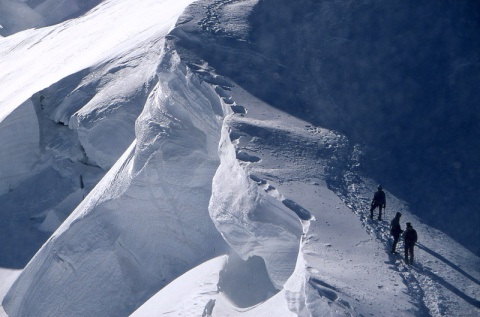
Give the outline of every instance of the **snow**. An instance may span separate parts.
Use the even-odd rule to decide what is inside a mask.
[[[337,107],[325,81],[312,79],[295,44],[277,54],[271,51],[277,42],[309,40],[309,29],[313,26],[310,14],[276,34],[266,31],[277,28],[270,1],[193,0],[102,1],[85,15],[44,28],[30,29],[0,39],[0,154],[0,239],[0,280],[1,316],[416,316],[474,316],[480,314],[480,259],[444,233],[430,226],[410,205],[387,186],[387,206],[383,221],[369,220],[369,202],[378,183],[363,165],[366,148],[341,129],[336,129]],[[389,221],[398,210],[403,213],[401,223],[412,222],[419,235],[413,266],[404,264],[402,242],[398,247],[400,254],[390,254]],[[318,10],[327,23],[336,13],[336,4],[308,5],[301,1],[301,10]],[[81,2],[65,1],[55,15],[61,21],[82,8]],[[53,1],[26,1],[38,13],[45,15]],[[291,1],[277,1],[280,16],[290,19]],[[305,107],[313,117],[324,114],[319,122],[297,107]],[[4,8],[19,12],[10,1]],[[307,48],[316,48],[317,43],[304,42]],[[351,5],[354,13],[362,5]],[[307,61],[312,53],[303,52]],[[318,44],[328,48],[328,41]]]
[[[29,100],[20,105],[5,118],[0,126],[0,134],[3,136],[0,140],[0,159],[4,164],[0,165],[0,194],[4,194],[19,184],[25,177],[29,173],[39,154],[39,126],[33,105]]]
[[[0,278],[2,282],[0,285],[0,296],[3,298],[8,291],[15,280],[21,272],[21,270],[13,270],[2,268],[0,270]],[[3,316],[7,316],[3,309],[0,309],[0,316],[5,317]]]
[[[34,27],[43,27],[59,23],[68,19],[79,16],[98,4],[101,0],[89,0],[85,1],[71,0],[65,0],[60,2],[53,0],[27,0],[23,1],[9,0],[2,0],[0,3],[0,36],[8,36],[26,29]]]
[[[184,274],[164,288],[131,315],[132,317],[139,316],[150,316],[167,315],[173,312],[179,315],[186,316],[200,316],[198,309],[202,309],[207,310],[210,302],[210,296],[214,295],[216,298],[217,292],[217,286],[219,278],[219,274],[226,260],[226,256],[221,256],[208,261],[204,263],[200,266]],[[198,306],[197,311],[191,308]]]
[[[0,36],[5,36],[26,29],[38,26],[44,24],[44,18],[38,13],[31,9],[28,5],[21,1],[9,0],[2,0],[0,3]]]
[[[302,231],[298,218],[287,208],[275,199],[271,199],[268,193],[257,186],[256,182],[247,174],[241,165],[242,161],[236,157],[235,149],[231,141],[231,130],[224,127],[222,131],[222,139],[220,143],[220,152],[221,162],[213,179],[212,192],[209,209],[211,217],[219,231],[232,248],[245,260],[255,255],[264,258],[271,279],[277,288],[281,288],[293,271],[298,250],[298,241]]]

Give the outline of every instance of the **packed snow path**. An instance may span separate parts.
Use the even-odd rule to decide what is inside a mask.
[[[350,169],[344,170],[343,176],[330,184],[359,217],[368,233],[376,238],[383,246],[389,260],[384,262],[400,274],[412,299],[416,301],[420,316],[466,316],[473,315],[480,309],[479,292],[480,281],[475,267],[478,267],[478,259],[469,265],[467,271],[462,268],[466,263],[458,264],[468,257],[464,250],[453,241],[448,238],[444,237],[442,233],[432,228],[410,213],[405,203],[389,195],[389,200],[387,208],[383,214],[383,221],[375,220],[378,209],[374,213],[374,221],[370,219],[370,204],[376,184],[369,180],[362,179],[355,172],[357,162],[358,152],[351,156]],[[401,220],[403,230],[406,222],[412,222],[419,233],[419,240],[415,248],[415,260],[413,265],[405,264],[403,242],[401,238],[397,246],[397,254],[390,254],[391,246],[394,240],[390,234],[390,222],[394,217],[397,211],[403,214]],[[460,303],[454,301],[455,296]]]

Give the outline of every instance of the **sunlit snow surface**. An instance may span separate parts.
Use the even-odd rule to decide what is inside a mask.
[[[438,230],[434,230],[410,213],[408,205],[387,191],[388,203],[385,219],[389,221],[397,210],[403,212],[402,223],[412,221],[420,236],[415,265],[405,266],[401,255],[391,255],[388,222],[370,221],[367,210],[376,182],[361,175],[357,166],[362,149],[342,134],[304,121],[254,96],[242,86],[209,65],[209,58],[218,65],[218,57],[228,52],[221,68],[244,70],[256,80],[252,62],[268,61],[265,72],[276,62],[249,50],[246,40],[252,30],[247,17],[257,1],[198,1],[189,6],[167,38],[177,18],[192,1],[136,1],[105,1],[83,17],[43,29],[25,31],[0,41],[0,157],[7,162],[0,167],[1,213],[0,235],[5,244],[0,249],[0,296],[5,296],[2,304],[8,316],[247,316],[473,316],[480,313],[480,260]],[[38,242],[54,232],[37,253]]]

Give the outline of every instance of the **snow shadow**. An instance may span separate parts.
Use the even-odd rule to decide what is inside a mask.
[[[335,301],[338,299],[337,290],[332,286],[326,283],[315,278],[310,278],[309,283],[313,288],[315,288],[322,297],[325,297],[331,301]]]
[[[37,215],[43,211],[50,209],[63,200],[70,194],[72,185],[69,180],[63,178],[52,168],[48,168],[35,176],[27,180],[10,192],[0,197],[0,267],[16,269],[23,269],[26,265],[49,237],[50,233],[42,232],[35,227],[38,225]],[[52,183],[58,184],[58,187],[52,187]]]
[[[202,317],[210,317],[212,316],[214,305],[215,307],[216,300],[212,299],[210,299],[207,303],[202,314]]]
[[[90,87],[81,85],[82,81],[91,73],[91,68],[87,68],[70,75],[53,84],[37,93],[34,97],[38,97],[41,110],[53,121],[65,125],[69,125],[68,121],[72,115],[91,100],[95,96],[96,92],[95,87],[91,85]]]
[[[218,289],[234,303],[238,307],[243,308],[250,307],[267,300],[278,292],[271,281],[268,275],[264,260],[260,257],[254,255],[245,261],[236,255],[230,255],[227,263],[219,275]]]
[[[311,213],[307,210],[295,202],[289,199],[284,199],[282,202],[285,206],[296,213],[298,217],[302,220],[310,220],[312,217]]]
[[[8,36],[27,29],[44,27],[54,25],[72,19],[79,17],[102,2],[101,0],[82,0],[60,1],[38,0],[23,0],[21,1],[12,1],[2,2],[2,6],[0,14],[0,20],[2,20],[2,27],[0,27],[0,36]]]
[[[265,180],[253,174],[250,174],[250,179],[257,183],[258,186],[262,186],[267,193],[281,201],[283,205],[290,209],[292,211],[302,220],[310,220],[313,218],[311,213],[306,209],[294,201],[290,199],[284,198],[278,192],[276,188],[272,186]]]
[[[260,161],[261,160],[259,157],[252,155],[249,154],[244,151],[238,151],[236,154],[236,158],[239,160],[246,162],[255,163]]]
[[[339,291],[334,287],[316,278],[309,278],[309,285],[315,289],[322,298],[326,298],[329,302],[329,304],[333,303],[341,307],[348,310],[353,311],[352,307],[349,302],[339,297],[337,293]],[[347,314],[351,316],[353,315]]]
[[[420,249],[428,253],[438,259],[469,279],[478,285],[480,285],[480,281],[475,278],[453,263],[441,255],[425,246],[417,242],[416,246]]]
[[[480,301],[476,299],[469,296],[450,283],[446,281],[446,280],[425,268],[421,266],[418,267],[414,266],[412,268],[421,274],[427,276],[437,283],[441,285],[456,295],[464,300],[468,303],[478,308],[480,308]]]

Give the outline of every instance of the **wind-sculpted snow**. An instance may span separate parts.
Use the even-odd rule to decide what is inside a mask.
[[[334,69],[339,60],[353,67],[377,68],[379,59],[368,59],[364,50],[342,56],[345,47],[385,49],[369,36],[364,43],[349,38],[348,28],[358,26],[355,22],[371,27],[370,18],[387,7],[379,1],[324,2],[276,0],[201,0],[191,3],[172,30],[166,34],[189,0],[121,0],[104,2],[84,16],[53,27],[22,32],[0,40],[0,128],[18,117],[39,131],[28,136],[16,129],[14,139],[38,146],[12,153],[17,157],[40,151],[29,174],[0,198],[0,239],[9,243],[0,244],[0,297],[10,288],[2,303],[8,316],[204,316],[271,316],[300,317],[323,316],[477,316],[480,309],[479,259],[413,213],[410,205],[395,196],[395,189],[386,186],[387,206],[383,221],[369,220],[369,204],[377,182],[363,164],[370,151],[342,129],[352,132],[358,124],[356,102],[352,102],[348,116],[336,92],[357,84],[351,78],[336,88],[334,80],[350,72]],[[406,265],[401,255],[390,253],[391,241],[388,222],[396,211],[403,212],[402,223],[412,222],[420,236],[413,265]],[[11,165],[24,172],[27,165],[19,161]],[[54,233],[37,253],[39,246],[54,229]],[[13,143],[0,141],[9,150]],[[407,9],[403,1],[395,9]],[[35,63],[40,55],[46,63]]]
[[[152,53],[147,51],[162,39],[174,23],[180,12],[191,0],[174,1],[168,0],[160,2],[152,0],[145,0],[142,6],[138,6],[130,0],[105,1],[93,11],[72,21],[36,30],[28,30],[7,38],[0,39],[0,70],[2,76],[0,82],[0,120],[15,108],[36,93],[56,83],[69,76],[90,68],[97,72],[96,76],[105,71],[126,68],[136,65],[146,66]],[[109,69],[108,65],[99,67],[109,62],[119,63]],[[141,56],[150,56],[143,60],[136,60]],[[159,49],[153,49],[158,57]],[[142,73],[130,76],[144,76]],[[112,74],[106,78],[112,80]],[[123,82],[128,87],[128,80]],[[40,63],[39,56],[43,56]]]
[[[222,130],[222,138],[220,146],[220,153],[221,163],[213,180],[212,196],[209,209],[212,218],[218,229],[229,244],[242,258],[247,259],[255,255],[264,259],[270,277],[275,286],[280,289],[293,271],[299,246],[299,238],[302,233],[301,224],[291,211],[264,191],[249,177],[247,172],[237,160],[234,147],[230,140],[228,119],[227,123]]]
[[[43,112],[53,121],[67,125],[78,134],[78,138],[87,158],[89,164],[98,166],[105,170],[109,169],[135,138],[134,125],[156,80],[155,72],[158,61],[158,53],[164,43],[161,39],[151,38],[132,49],[121,54],[113,59],[94,67],[80,71],[39,92],[36,96],[40,101]]]
[[[17,156],[16,164],[10,163],[1,166],[9,170],[4,176],[14,174],[18,166],[25,163],[27,159],[18,157],[19,151],[24,150],[34,168],[30,170],[32,178],[51,163],[65,177],[72,177],[77,182],[88,167],[83,166],[65,167],[64,159],[90,166],[101,166],[104,170],[99,169],[93,178],[83,177],[89,190],[134,140],[134,123],[143,108],[147,97],[155,82],[155,73],[163,37],[181,10],[189,1],[175,1],[160,3],[156,1],[144,1],[142,6],[132,8],[128,0],[103,3],[97,10],[70,22],[40,29],[26,31],[0,40],[0,125],[6,125],[13,112],[25,111],[24,105],[33,104],[39,124],[32,117],[24,124],[10,125],[10,132],[2,130],[5,135],[4,142],[19,142],[10,154],[2,148],[2,154],[9,157],[2,162],[9,162]],[[40,126],[39,145],[25,147],[20,139],[29,134],[32,141],[36,138],[35,125]],[[71,133],[60,126],[52,124],[51,120],[68,125],[75,131]],[[0,183],[0,188],[15,188],[14,184]],[[160,21],[157,12],[164,3],[168,9],[162,10]],[[46,210],[29,210],[36,216]],[[9,136],[16,130],[15,139]],[[41,155],[35,155],[33,151],[40,151]],[[131,24],[125,29],[124,24]],[[30,195],[26,200],[36,196]],[[24,116],[22,121],[30,117]],[[88,1],[78,6],[86,5]]]
[[[181,11],[191,1],[143,1],[140,7],[134,0],[108,1],[82,17],[50,27],[28,30],[0,39],[0,138],[2,163],[0,167],[0,192],[6,193],[0,197],[0,230],[2,241],[0,248],[0,266],[9,272],[2,275],[2,297],[13,280],[7,276],[11,270],[22,270],[38,249],[69,215],[134,140],[134,125],[156,80],[156,70],[164,37]],[[58,2],[47,0],[43,9]],[[24,15],[23,23],[35,22]],[[0,17],[8,7],[0,6]],[[82,1],[80,8],[92,2]],[[26,5],[15,0],[15,5]],[[71,5],[66,0],[62,5]],[[7,20],[1,19],[0,25]]]
[[[153,91],[142,114],[137,121],[137,141],[116,164],[105,178],[54,235],[24,271],[11,290],[4,303],[7,312],[15,316],[29,316],[40,310],[46,315],[66,315],[75,310],[76,316],[107,315],[123,315],[129,312],[157,290],[196,264],[223,249],[224,245],[208,214],[208,203],[211,193],[211,180],[218,165],[217,150],[220,125],[211,105],[220,102],[213,90],[190,73],[172,52],[167,52],[158,70],[159,84]],[[95,292],[84,289],[84,285],[94,288]],[[27,286],[38,285],[33,289]]]

